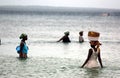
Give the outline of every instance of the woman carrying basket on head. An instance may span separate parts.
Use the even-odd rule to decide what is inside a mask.
[[[102,66],[100,67],[103,68],[102,62],[100,54],[100,48],[99,48],[101,44],[98,40],[98,39],[100,35],[98,32],[90,31],[88,33],[88,39],[90,40],[90,44],[91,48],[89,49],[88,56],[85,62],[84,63],[81,67],[84,68],[82,67],[89,68],[94,68],[98,67]],[[100,65],[101,66],[99,66],[98,62],[99,61]],[[96,60],[98,59],[98,61]]]

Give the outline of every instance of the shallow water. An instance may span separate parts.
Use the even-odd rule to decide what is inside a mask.
[[[6,59],[5,60],[5,56],[3,57],[1,57],[1,59],[0,63],[1,63],[0,67],[1,71],[0,69],[0,74],[1,78],[7,78],[5,77],[14,78],[20,78],[22,77],[31,78],[35,77],[33,78],[69,78],[67,77],[72,78],[103,78],[107,77],[107,78],[111,77],[115,78],[119,78],[120,73],[119,72],[120,67],[116,67],[110,66],[105,67],[102,69],[90,69],[80,68],[80,65],[79,67],[81,61],[78,59],[62,58],[55,58],[51,57],[47,58],[37,57],[31,57],[25,60],[24,59],[20,59],[15,57],[7,56]],[[8,59],[7,59],[8,57],[10,58]]]
[[[55,43],[37,44],[38,45],[33,44],[29,45],[30,47],[29,53],[28,55],[28,59],[19,59],[18,56],[17,52],[15,50],[15,45],[13,44],[1,45],[0,48],[1,52],[0,50],[0,74],[1,78],[7,78],[5,77],[14,78],[20,78],[24,77],[29,78],[67,78],[107,78],[119,78],[120,74],[120,68],[119,64],[120,64],[119,58],[120,50],[119,46],[120,44],[116,43],[103,43],[103,45],[101,47],[101,57],[103,62],[104,68],[100,69],[102,68],[91,69],[81,68],[80,67],[86,59],[88,50],[88,42],[84,42],[83,44],[75,43],[64,44],[62,43]],[[106,48],[110,48],[108,49],[106,51]],[[116,46],[113,45],[118,45]],[[76,51],[75,49],[76,47]],[[110,46],[107,46],[108,45]],[[12,53],[9,53],[10,52]]]
[[[53,78],[119,78],[120,76],[120,56],[119,58],[120,52],[120,47],[119,49],[120,43],[120,32],[119,34],[120,26],[120,16],[110,16],[106,17],[102,16],[86,15],[63,15],[65,14],[59,15],[50,14],[48,13],[47,15],[35,14],[29,15],[31,14],[19,14],[13,13],[15,14],[8,14],[10,13],[4,14],[5,13],[1,14],[0,15],[0,37],[2,41],[2,43],[0,46],[0,78]],[[90,49],[89,42],[87,36],[88,31],[89,31],[92,30],[100,32],[100,39],[99,39],[102,44],[101,49],[101,57],[103,62],[104,68],[91,69],[81,68],[80,67],[83,63],[87,57],[88,51],[89,47]],[[27,44],[29,48],[28,57],[28,59],[19,59],[17,53],[15,49],[18,44],[19,46],[20,38],[19,40],[19,35],[24,32],[28,34],[28,37]],[[70,35],[71,43],[67,44],[55,42],[58,40],[63,36],[65,31],[70,31]],[[78,42],[79,33],[82,29],[84,32],[84,36],[85,42],[81,44],[81,43]]]

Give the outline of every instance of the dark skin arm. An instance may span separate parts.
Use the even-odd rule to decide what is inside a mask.
[[[100,50],[99,48],[98,59],[98,60],[101,66],[102,69],[103,67],[102,62],[100,54]]]
[[[63,40],[64,36],[57,41],[57,42],[61,42],[59,41]]]
[[[90,58],[92,54],[92,49],[89,49],[88,57],[87,58],[83,65],[81,67],[83,68],[86,63],[87,63]]]
[[[23,41],[21,41],[20,46],[20,51],[21,53],[24,45]]]
[[[20,50],[19,57],[22,58],[23,58],[23,55],[22,50],[24,46],[24,44],[21,40],[20,46]]]

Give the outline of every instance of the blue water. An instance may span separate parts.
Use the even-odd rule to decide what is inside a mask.
[[[0,37],[2,42],[0,46],[0,78],[7,78],[5,77],[14,78],[23,78],[21,77],[30,78],[83,78],[119,78],[120,74],[120,63],[119,59],[120,51],[119,45],[120,47],[120,32],[119,34],[120,26],[120,17],[119,12],[115,13],[111,11],[108,11],[112,14],[109,16],[102,16],[102,12],[98,12],[98,10],[94,11],[93,13],[87,12],[81,13],[81,11],[76,13],[75,10],[71,12],[72,11],[62,11],[62,13],[58,12],[55,8],[54,12],[46,12],[42,11],[35,13],[37,12],[26,11],[22,11],[19,13],[18,9],[14,11],[1,11],[0,9]],[[89,41],[87,37],[87,33],[91,30],[92,30],[100,32],[100,37],[99,41],[102,43],[101,50],[101,57],[103,62],[104,68],[102,69],[88,69],[80,68],[80,67],[83,63],[87,57],[89,47]],[[28,38],[27,43],[29,47],[28,59],[26,60],[22,60],[18,58],[18,54],[15,50],[16,46],[19,45],[20,41],[19,37],[21,33],[26,33],[28,34]],[[67,44],[59,43],[55,42],[58,40],[63,36],[65,31],[70,31],[70,36],[71,43]],[[83,36],[85,40],[85,42],[81,44],[78,42],[79,32],[80,30],[84,31],[84,35]]]

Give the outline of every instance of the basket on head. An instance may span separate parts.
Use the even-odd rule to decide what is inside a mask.
[[[93,31],[89,31],[88,34],[88,39],[91,41],[98,41],[100,34],[100,33]]]

